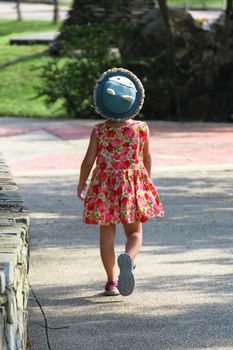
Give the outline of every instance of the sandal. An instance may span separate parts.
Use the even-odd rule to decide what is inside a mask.
[[[108,281],[105,286],[105,288],[104,295],[107,296],[114,296],[119,295],[118,285],[117,281]]]
[[[126,296],[130,295],[133,292],[135,284],[134,276],[133,272],[135,267],[133,261],[128,253],[124,253],[118,256],[118,263],[120,270],[119,278],[118,283],[118,288],[121,295]]]

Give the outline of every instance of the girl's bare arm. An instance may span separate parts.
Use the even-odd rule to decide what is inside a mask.
[[[80,199],[84,200],[84,197],[82,193],[86,186],[86,181],[90,173],[95,161],[97,155],[98,145],[98,139],[97,141],[95,130],[93,129],[91,134],[88,148],[85,156],[81,165],[81,169],[80,171],[79,182],[77,188],[77,195]]]
[[[146,169],[150,178],[151,175],[151,165],[152,163],[150,149],[150,144],[149,140],[150,140],[149,128],[147,128],[147,136],[146,140],[144,144],[143,151],[143,162]]]

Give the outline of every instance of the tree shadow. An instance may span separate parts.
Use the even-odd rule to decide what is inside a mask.
[[[214,177],[204,177],[191,179],[184,176],[177,178],[161,178],[155,181],[165,208],[165,219],[151,219],[144,224],[144,245],[166,246],[161,254],[172,254],[172,248],[176,252],[181,250],[219,247],[229,247],[232,242],[232,177],[221,179]],[[76,198],[76,187],[77,179],[73,176],[66,176],[65,181],[61,178],[50,178],[50,184],[46,178],[35,179],[31,182],[26,180],[20,187],[22,195],[27,206],[32,214],[32,249],[51,247],[79,247],[83,245],[98,245],[98,225],[87,225],[82,223],[83,202]],[[119,238],[123,242],[122,228],[118,224]]]
[[[40,57],[44,56],[46,53],[46,49],[45,51],[24,56],[18,58],[11,61],[9,61],[3,64],[0,64],[0,70],[8,67],[13,66],[19,63],[28,62],[26,61],[31,61]]]
[[[209,348],[210,349],[231,348],[233,339],[232,326],[233,309],[232,302],[200,303],[202,302],[178,304],[175,299],[173,305],[159,303],[146,301],[143,295],[152,296],[148,292],[147,287],[137,291],[135,295],[118,302],[98,301],[100,297],[79,295],[85,286],[70,286],[70,291],[75,288],[77,295],[72,299],[65,299],[61,301],[64,295],[61,288],[57,287],[40,289],[39,294],[49,297],[42,299],[50,327],[67,327],[59,330],[49,330],[49,336],[51,347],[57,350],[64,349],[80,349],[84,350],[95,349],[131,349],[176,350]],[[33,322],[42,323],[42,318],[34,302],[29,308],[29,322],[30,326],[29,336],[34,344],[33,349],[38,350],[45,349],[46,345],[44,330]],[[159,300],[160,294],[155,290],[153,297]],[[158,285],[158,289],[166,287],[163,285]],[[40,342],[35,342],[34,339],[40,339]],[[196,288],[191,284],[190,289]]]
[[[57,350],[72,349],[123,349],[184,350],[208,348],[210,349],[231,348],[233,340],[232,325],[233,314],[232,293],[233,287],[232,256],[232,200],[231,196],[232,182],[231,176],[211,175],[190,175],[192,176],[163,177],[156,181],[166,212],[166,219],[150,220],[144,224],[144,244],[138,258],[138,265],[136,275],[136,289],[133,296],[126,298],[120,296],[115,299],[109,299],[100,295],[96,285],[99,281],[98,266],[94,278],[85,274],[85,264],[94,262],[98,252],[98,227],[94,225],[86,225],[82,223],[82,202],[76,198],[76,178],[72,176],[28,179],[22,180],[21,190],[24,200],[32,214],[31,240],[33,254],[41,255],[40,261],[43,262],[43,249],[56,252],[50,257],[58,259],[52,262],[59,268],[58,272],[61,276],[61,283],[51,284],[44,281],[45,285],[36,284],[36,293],[42,304],[51,327],[69,326],[67,328],[49,331],[51,347]],[[44,329],[31,322],[43,323],[42,317],[35,301],[30,298],[29,305],[29,335],[33,345],[32,350],[44,350],[46,346]],[[59,267],[59,263],[62,259],[62,250],[71,260],[75,256],[74,266],[82,273],[82,283],[77,271],[76,283],[67,283],[62,279],[62,275],[69,264],[69,260],[64,261],[65,266],[62,271]],[[122,229],[119,225],[117,245],[125,243]],[[37,270],[43,271],[50,262],[46,260]],[[79,249],[86,252],[85,257],[74,255]],[[72,270],[67,278],[72,277]]]

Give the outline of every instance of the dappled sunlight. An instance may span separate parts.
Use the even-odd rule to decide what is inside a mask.
[[[88,284],[70,285],[68,291],[62,287],[42,287],[38,289],[38,295],[46,308],[50,327],[69,326],[69,337],[66,342],[67,348],[77,341],[81,349],[88,335],[88,343],[90,348],[98,348],[94,345],[100,341],[103,347],[104,339],[108,339],[108,343],[114,341],[120,343],[122,348],[127,348],[127,344],[132,343],[135,339],[138,348],[154,349],[151,345],[156,344],[156,349],[170,349],[174,350],[181,349],[203,349],[208,345],[208,349],[231,349],[233,338],[230,332],[226,335],[227,330],[230,330],[231,319],[233,314],[232,305],[232,300],[228,299],[220,302],[211,300],[208,302],[201,299],[193,292],[186,300],[182,294],[164,289],[163,293],[155,290],[151,300],[151,294],[147,289],[136,291],[133,297],[125,298],[120,297],[107,299],[95,293],[95,284]],[[42,332],[33,322],[40,322],[40,312],[33,299],[30,303],[30,334],[33,335]],[[67,330],[56,332],[50,332],[51,344],[58,344],[65,335]]]
[[[154,343],[159,350],[202,350],[208,346],[209,350],[222,349],[231,349],[233,338],[231,330],[233,311],[233,277],[231,193],[232,180],[229,174],[215,173],[208,174],[199,172],[190,174],[180,173],[163,174],[155,181],[165,208],[166,218],[149,220],[144,225],[144,244],[137,258],[135,275],[136,285],[134,294],[129,297],[106,298],[102,296],[105,280],[105,276],[99,253],[99,229],[97,225],[86,225],[82,223],[83,202],[77,199],[76,194],[77,177],[75,175],[34,177],[24,176],[20,182],[22,195],[32,214],[30,280],[44,308],[51,327],[69,326],[69,339],[65,342],[68,349],[77,341],[80,348],[87,348],[84,339],[88,339],[88,348],[95,348],[98,341],[103,346],[105,337],[110,342],[118,342],[124,349],[137,338],[137,348],[154,349]],[[41,338],[41,350],[45,348],[43,330],[32,322],[41,322],[41,314],[34,300],[30,297],[29,310],[29,331],[32,338]],[[64,329],[50,332],[51,345],[61,344],[68,331]],[[124,250],[124,235],[120,224],[117,228],[117,255]]]
[[[57,213],[39,212],[33,212],[29,214],[32,219],[67,219],[65,220],[72,219],[82,219],[81,215],[69,215],[61,213]]]

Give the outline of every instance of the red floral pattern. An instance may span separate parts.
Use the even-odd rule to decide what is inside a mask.
[[[133,121],[132,124],[120,127],[113,127],[105,123],[97,124],[95,127],[96,134],[98,141],[98,151],[96,163],[96,167],[93,172],[91,181],[85,199],[83,221],[88,224],[97,224],[104,225],[122,223],[133,223],[137,221],[143,222],[154,216],[164,217],[163,207],[156,189],[143,164],[143,148],[147,135],[148,128],[146,122],[137,121]]]

